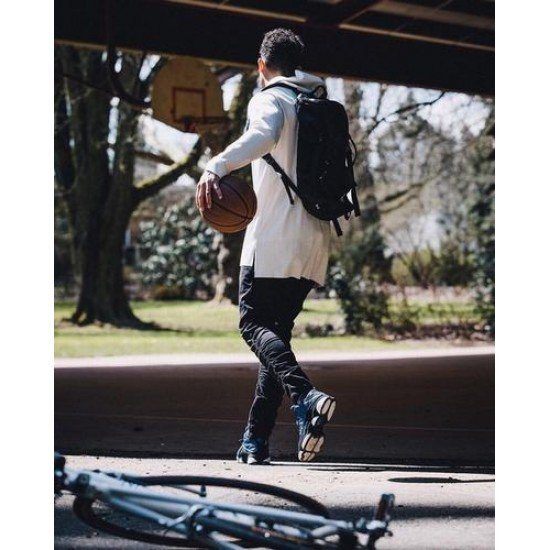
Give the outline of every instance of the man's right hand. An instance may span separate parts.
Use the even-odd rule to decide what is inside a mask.
[[[196,193],[196,204],[201,213],[203,212],[205,208],[211,208],[212,204],[211,197],[212,189],[215,191],[219,199],[222,199],[223,197],[219,183],[221,179],[215,174],[208,171],[204,171],[197,186]]]

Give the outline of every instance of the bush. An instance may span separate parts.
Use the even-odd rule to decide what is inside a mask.
[[[143,277],[143,284],[153,289],[153,293],[157,299],[194,299],[198,297],[209,297],[213,296],[212,280],[217,272],[217,262],[214,243],[215,233],[197,214],[194,197],[189,197],[181,203],[165,209],[161,207],[157,211],[157,219],[141,223],[140,249],[145,258],[138,267]]]
[[[353,274],[347,272],[340,262],[331,267],[327,286],[337,295],[343,313],[346,333],[357,335],[363,334],[368,324],[378,331],[382,328],[383,322],[388,313],[387,295],[379,289],[378,282],[373,274],[365,267],[359,273]]]
[[[471,255],[463,250],[457,243],[447,242],[442,244],[438,257],[436,271],[438,284],[450,286],[466,287],[471,285],[474,278],[474,267]]]
[[[456,243],[448,242],[443,244],[437,253],[429,249],[424,249],[393,257],[391,269],[391,276],[396,285],[400,287],[420,286],[425,289],[434,286],[445,286],[466,287],[472,284],[474,277],[474,265],[470,254],[463,251]]]
[[[425,248],[406,253],[402,253],[398,255],[394,256],[391,268],[391,274],[394,281],[399,287],[410,286],[420,286],[423,288],[428,288],[438,283],[438,273],[439,259],[435,252],[429,248]]]
[[[389,316],[392,328],[398,332],[414,332],[420,324],[421,320],[421,308],[410,304],[406,299],[402,299],[399,304],[391,308]]]
[[[396,285],[402,288],[406,287],[415,286],[417,283],[406,263],[402,258],[395,256],[393,259],[391,267],[391,276]]]

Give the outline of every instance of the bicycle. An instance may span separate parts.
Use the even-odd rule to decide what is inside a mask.
[[[321,549],[325,550],[336,549],[346,550],[359,549],[373,550],[378,539],[392,535],[388,528],[395,499],[394,494],[383,494],[371,520],[363,518],[353,521],[332,519],[325,506],[313,499],[297,492],[266,484],[235,479],[201,476],[141,476],[118,472],[95,470],[77,470],[66,467],[66,458],[56,453],[54,459],[54,492],[59,495],[65,492],[74,495],[73,509],[77,517],[91,527],[123,538],[167,546],[237,550],[244,548],[272,548],[276,550]],[[256,498],[280,499],[284,504],[277,506],[258,504],[244,504],[213,500],[208,495],[215,488],[236,489],[244,492],[246,500],[252,492]],[[283,510],[290,505],[303,511]]]

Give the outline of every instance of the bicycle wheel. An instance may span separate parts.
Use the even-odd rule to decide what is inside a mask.
[[[202,496],[212,500],[219,500],[225,502],[254,504],[292,509],[329,518],[329,512],[322,504],[307,496],[290,490],[266,484],[233,479],[202,476],[151,476],[135,477],[123,476],[124,480],[144,486],[153,487],[168,491],[203,492]],[[196,541],[189,541],[181,534],[173,532],[167,535],[165,527],[158,526],[153,523],[116,510],[98,500],[81,497],[76,497],[73,505],[73,509],[77,517],[92,528],[123,538],[156,544],[178,547],[199,547],[204,546]],[[255,546],[239,540],[235,542],[243,547]]]

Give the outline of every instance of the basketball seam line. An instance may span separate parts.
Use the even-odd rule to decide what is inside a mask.
[[[226,207],[212,199],[212,204],[214,204],[224,210],[237,216],[245,219],[252,220],[253,218],[247,215],[244,215],[238,212],[236,212]],[[247,214],[248,212],[248,207],[247,209]],[[246,207],[246,202],[245,205]]]
[[[248,204],[241,193],[233,186],[231,184],[228,180],[224,183],[229,186],[235,193],[240,199],[243,203],[246,209],[247,213],[247,217],[249,217],[249,219],[253,219],[254,216],[256,212],[256,208],[254,208],[254,213],[253,211],[251,218],[249,215],[249,209]],[[254,200],[255,206],[257,206],[256,197],[254,193]]]

